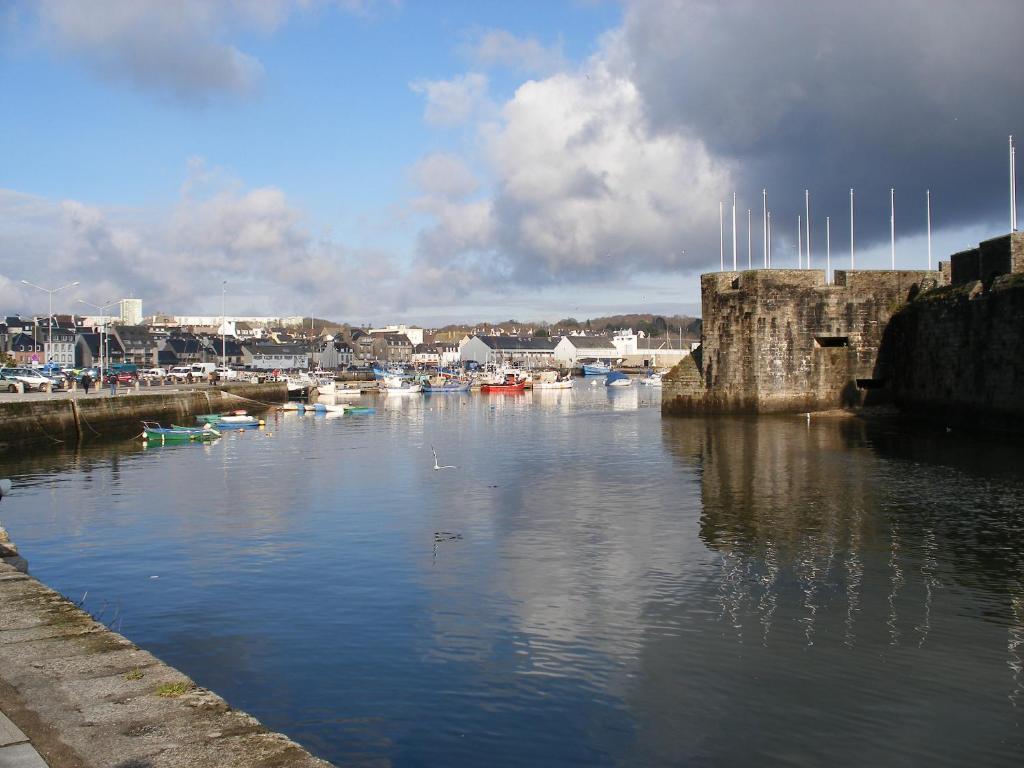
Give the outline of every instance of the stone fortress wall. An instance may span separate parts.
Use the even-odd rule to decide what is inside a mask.
[[[823,270],[752,270],[702,274],[703,331],[701,348],[665,378],[663,394],[663,414],[803,412],[861,405],[870,397],[881,398],[886,385],[875,368],[886,323],[901,304],[919,292],[942,285],[944,278],[940,271],[836,271],[834,284],[826,284]]]
[[[662,414],[804,412],[889,403],[927,415],[960,421],[992,417],[991,421],[1024,413],[1024,350],[1021,343],[1024,326],[1024,234],[1017,233],[981,243],[978,248],[956,254],[937,271],[836,271],[834,283],[827,284],[822,270],[756,270],[702,274],[703,335],[701,347],[665,377]]]

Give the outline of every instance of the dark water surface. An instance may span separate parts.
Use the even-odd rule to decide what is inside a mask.
[[[380,401],[377,415],[358,417],[271,416],[265,432],[230,433],[213,445],[146,449],[128,442],[5,461],[1,472],[17,482],[0,515],[38,578],[110,619],[119,610],[122,633],[265,722],[337,764],[475,765],[1024,765],[1024,453],[1019,446],[855,422],[796,418],[661,420],[655,392],[587,387],[515,397],[467,395]],[[430,445],[458,469],[433,472]],[[438,531],[462,537],[436,543]]]

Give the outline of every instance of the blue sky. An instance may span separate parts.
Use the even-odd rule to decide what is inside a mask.
[[[1005,140],[1022,122],[1022,107],[998,95],[1022,91],[1020,69],[997,43],[1024,18],[1016,3],[987,0],[987,14],[966,14],[954,3],[906,3],[880,31],[868,2],[863,10],[827,2],[808,14],[799,3],[779,2],[767,16],[759,3],[714,4],[691,0],[617,2],[374,2],[370,0],[185,0],[171,4],[150,0],[47,0],[12,3],[0,12],[0,87],[5,107],[0,136],[0,300],[9,311],[38,311],[43,295],[22,289],[21,279],[49,285],[79,279],[82,298],[96,302],[128,293],[143,297],[146,312],[218,312],[220,281],[229,280],[229,312],[309,314],[357,322],[404,320],[430,324],[459,319],[551,319],[625,311],[694,312],[699,304],[698,274],[718,266],[717,202],[740,195],[740,263],[746,258],[745,207],[754,208],[755,263],[760,256],[760,187],[768,186],[776,226],[775,261],[795,255],[795,217],[811,187],[815,252],[824,253],[824,215],[830,212],[838,250],[849,241],[843,202],[849,185],[858,187],[860,266],[884,266],[888,260],[888,187],[898,188],[899,253],[906,266],[922,266],[923,188],[933,189],[938,257],[1005,230]],[[995,56],[968,55],[972,41],[988,44]]]

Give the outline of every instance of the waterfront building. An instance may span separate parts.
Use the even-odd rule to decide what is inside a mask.
[[[43,343],[29,334],[18,332],[10,336],[7,351],[19,365],[27,366],[43,362],[43,356],[44,352]]]
[[[606,337],[578,336],[564,336],[555,345],[553,354],[554,358],[561,366],[569,368],[577,367],[580,360],[591,359],[612,362],[621,357],[620,352],[610,339]]]
[[[376,359],[386,362],[408,362],[412,359],[413,345],[410,339],[403,334],[395,332],[389,332],[380,334],[371,334],[373,341],[372,345],[373,355]]]
[[[339,339],[329,335],[325,338],[315,343],[312,352],[313,366],[327,370],[340,368],[351,364],[353,360],[353,352],[351,346]]]
[[[257,370],[276,370],[309,369],[311,360],[310,346],[303,344],[254,343],[242,345],[243,366]]]
[[[529,367],[537,367],[550,366],[555,362],[554,353],[556,341],[548,338],[509,336],[488,336],[474,335],[460,346],[460,361],[465,362],[475,362],[482,365],[509,363]]]
[[[104,366],[108,367],[112,364],[124,363],[124,350],[117,336],[112,333],[87,332],[78,334],[76,341],[75,354],[75,367],[98,367],[101,359],[100,348],[102,340],[104,345],[102,357]]]
[[[389,325],[382,328],[374,329],[370,329],[369,333],[374,335],[381,334],[400,334],[405,336],[411,343],[414,346],[424,343],[424,329],[420,328],[410,327],[403,324],[397,325]]]
[[[110,327],[109,332],[117,337],[124,350],[124,362],[136,364],[141,367],[153,367],[156,363],[158,344],[150,333],[148,327],[143,325],[117,325]]]

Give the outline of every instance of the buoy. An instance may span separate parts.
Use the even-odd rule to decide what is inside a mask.
[[[261,427],[265,426],[266,422],[262,419],[258,421],[258,425]]]

